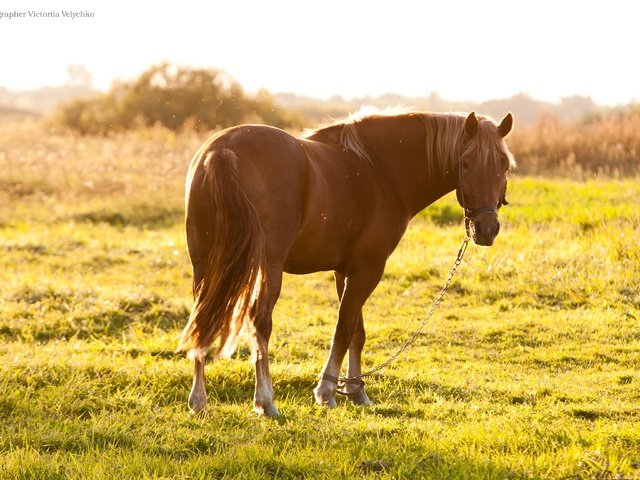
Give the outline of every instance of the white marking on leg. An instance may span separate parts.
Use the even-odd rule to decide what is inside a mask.
[[[254,409],[258,414],[267,416],[268,417],[274,417],[280,415],[280,413],[274,403],[274,393],[269,372],[268,356],[264,355],[255,362],[255,372],[256,378],[254,398]]]
[[[188,403],[191,412],[197,414],[203,410],[207,402],[207,397],[205,385],[204,371],[205,365],[205,356],[194,358],[194,374],[192,388],[189,396]]]
[[[274,403],[274,392],[271,381],[269,369],[268,346],[266,341],[257,335],[255,343],[258,347],[254,353],[255,363],[255,382],[254,405],[254,411],[260,415],[271,417],[275,417],[281,415]]]

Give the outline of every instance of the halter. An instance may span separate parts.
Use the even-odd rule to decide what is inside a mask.
[[[449,287],[466,251],[470,238],[467,227],[469,221],[473,220],[482,213],[497,212],[496,207],[485,206],[474,208],[466,208],[464,198],[464,194],[462,188],[462,164],[460,155],[458,168],[459,174],[458,185],[457,189],[460,193],[461,200],[465,216],[465,236],[460,247],[456,258],[443,287],[436,297],[422,323],[396,352],[386,360],[378,366],[359,375],[353,376],[336,376],[324,373],[320,374],[320,379],[338,385],[336,393],[349,397],[357,395],[364,389],[365,383],[363,378],[371,376],[384,368],[391,363],[404,351],[413,343],[435,312],[442,300]],[[350,393],[346,391],[346,385],[355,385],[356,389]]]
[[[497,217],[498,215],[497,206],[486,205],[477,207],[467,207],[464,196],[462,172],[463,172],[462,163],[462,155],[460,155],[458,163],[458,179],[457,192],[459,192],[460,202],[464,212],[465,229],[468,231],[468,227],[471,222],[476,223],[477,219],[480,215],[488,213],[493,214]],[[466,150],[466,146],[463,146],[463,151]]]
[[[462,187],[462,154],[458,163],[458,169],[459,175],[457,189],[460,193],[460,197],[465,217],[465,236],[460,247],[456,258],[443,287],[432,304],[430,309],[423,320],[421,324],[396,352],[386,360],[376,367],[359,375],[353,376],[336,376],[324,373],[320,374],[320,379],[338,385],[336,393],[349,397],[357,395],[364,389],[365,383],[363,378],[368,377],[378,372],[391,363],[414,342],[441,303],[445,294],[449,287],[466,251],[468,244],[471,239],[468,233],[468,222],[473,221],[482,214],[487,213],[494,213],[497,217],[497,207],[487,205],[473,208],[467,208],[464,199],[464,193]],[[355,391],[351,392],[346,391],[346,385],[357,385]],[[502,204],[507,204],[504,194],[500,202]]]

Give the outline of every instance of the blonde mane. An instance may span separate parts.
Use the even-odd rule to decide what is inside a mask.
[[[371,164],[374,164],[356,128],[358,124],[367,119],[382,117],[393,117],[412,114],[413,110],[407,107],[400,106],[380,108],[368,105],[363,105],[359,110],[350,113],[346,118],[338,119],[331,123],[319,127],[315,129],[310,129],[306,130],[302,133],[301,138],[309,139],[314,136],[328,130],[336,128],[340,128],[339,146],[355,155],[359,158]]]
[[[464,143],[464,126],[467,113],[436,113],[416,112],[406,107],[394,107],[382,109],[369,106],[365,106],[356,112],[350,114],[347,118],[319,128],[305,132],[302,138],[310,138],[324,131],[335,128],[341,128],[339,139],[339,146],[352,153],[363,160],[373,164],[373,161],[358,132],[358,125],[366,120],[406,116],[412,116],[420,119],[425,126],[425,149],[428,169],[430,173],[439,171],[445,174],[451,171],[457,171],[459,159],[466,150],[473,149],[480,153],[478,159],[482,166],[493,164],[498,166],[507,159],[509,170],[516,167],[515,161],[504,140],[497,131],[496,122],[487,116],[478,115],[478,132],[470,142]]]
[[[491,165],[498,169],[507,160],[506,168],[510,170],[516,167],[515,161],[503,138],[497,131],[497,123],[489,117],[477,114],[478,124],[478,133],[469,141],[465,143],[464,126],[468,113],[454,113],[417,113],[425,125],[426,138],[425,138],[428,168],[431,173],[438,169],[445,174],[451,171],[457,171],[460,158],[466,152],[471,150],[476,152],[476,158],[482,168]]]

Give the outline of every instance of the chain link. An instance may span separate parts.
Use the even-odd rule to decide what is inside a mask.
[[[422,323],[413,333],[397,352],[390,357],[380,365],[359,375],[350,377],[343,376],[339,377],[340,384],[354,383],[358,384],[362,383],[362,379],[372,375],[383,369],[391,363],[404,351],[412,344],[431,318],[440,304],[451,283],[456,272],[461,263],[470,239],[467,233],[460,247],[456,258],[443,287],[437,296]]]

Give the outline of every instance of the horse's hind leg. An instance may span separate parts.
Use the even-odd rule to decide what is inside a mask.
[[[204,370],[205,366],[205,355],[194,357],[194,375],[192,387],[188,401],[189,408],[192,413],[199,413],[205,406],[207,402],[207,396],[205,386]]]
[[[194,361],[194,373],[191,391],[188,400],[188,404],[189,408],[192,413],[198,413],[203,410],[207,402],[207,398],[204,375],[206,359],[206,352],[194,353],[193,359]],[[192,226],[188,224],[187,239],[189,251],[189,255],[193,269],[193,279],[192,288],[194,300],[196,298],[200,285],[204,278],[204,272],[205,266],[203,262],[200,258],[200,254],[196,240],[196,233]]]
[[[258,414],[273,417],[281,415],[274,402],[274,394],[269,369],[268,344],[272,329],[272,312],[280,293],[282,277],[282,266],[270,266],[266,273],[266,282],[257,304],[257,309],[252,319],[255,327],[254,351],[255,361],[255,380],[254,409]]]
[[[357,321],[349,347],[348,352],[348,356],[347,377],[357,377],[362,373],[361,368],[361,355],[366,339],[362,309],[359,313]],[[364,383],[347,383],[345,389],[348,395],[347,398],[353,403],[359,405],[372,405],[364,389]],[[335,277],[337,293],[340,301],[344,292],[345,276],[339,272],[335,272]]]

